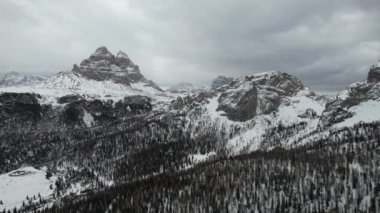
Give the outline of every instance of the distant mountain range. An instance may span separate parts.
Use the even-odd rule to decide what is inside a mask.
[[[37,84],[46,80],[47,80],[47,78],[43,76],[39,76],[35,75],[33,76],[29,76],[23,75],[17,72],[13,71],[12,72],[6,73],[3,78],[0,82],[0,86],[2,87],[19,86],[27,86]]]

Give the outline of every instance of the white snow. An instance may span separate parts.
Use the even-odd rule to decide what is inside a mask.
[[[208,152],[210,153],[202,154],[192,154],[189,156],[192,160],[193,163],[198,163],[206,161],[207,159],[211,157],[216,155],[216,153],[214,152]]]
[[[257,117],[253,119],[253,127],[246,130],[239,134],[235,136],[227,142],[227,148],[233,152],[234,154],[238,154],[239,153],[244,149],[246,148],[250,150],[254,150],[258,149],[260,144],[262,141],[262,137],[265,132],[265,130],[269,128],[270,124],[269,123],[265,118],[265,116],[257,116]]]
[[[92,127],[94,122],[94,119],[92,115],[85,110],[84,111],[83,120],[87,127]]]
[[[324,107],[325,103],[322,101],[318,101],[312,98],[307,96],[309,91],[307,88],[307,90],[303,90],[293,97],[289,97],[290,105],[286,106],[287,105],[283,104],[279,107],[278,115],[279,113],[279,120],[282,120],[282,123],[285,124],[287,123],[290,124],[304,120],[299,118],[298,115],[304,112],[308,109],[312,109],[318,114],[316,115],[321,115],[324,109]]]
[[[380,120],[380,112],[379,114],[380,106],[380,100],[368,100],[370,101],[363,102],[356,106],[354,106],[348,109],[347,110],[355,114],[354,115],[354,116],[343,121],[343,122],[335,124],[334,127],[340,128],[343,127],[347,127],[352,126],[360,122],[369,122],[376,121]]]
[[[349,97],[350,91],[349,93],[349,89],[346,89],[338,93],[337,98],[339,98],[341,100],[345,100]]]
[[[86,78],[77,73],[69,72],[62,72],[38,84],[23,86],[0,87],[0,92],[11,92],[22,93],[24,92],[40,94],[42,98],[38,101],[43,104],[51,104],[58,107],[57,98],[58,97],[75,94],[80,95],[87,99],[113,100],[115,102],[123,99],[127,96],[138,95],[148,96],[154,99],[160,99],[160,101],[169,101],[167,95],[143,83],[136,83],[129,86],[123,84],[115,83],[112,81],[98,81]]]
[[[49,181],[45,176],[46,174],[45,170],[41,170],[31,167],[25,167],[10,172],[5,174],[0,175],[0,200],[2,200],[4,204],[0,205],[0,209],[9,209],[11,210],[15,207],[19,208],[22,204],[26,199],[27,196],[30,197],[36,196],[37,198],[40,192],[41,197],[47,197],[53,193],[53,189],[50,189],[50,184],[54,185],[56,178],[55,176],[50,177]]]

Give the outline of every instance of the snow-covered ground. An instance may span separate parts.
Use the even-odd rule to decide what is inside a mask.
[[[214,152],[208,152],[210,153],[202,154],[192,154],[188,157],[190,157],[191,160],[192,158],[192,163],[196,164],[197,163],[203,162],[210,158],[211,157],[216,155],[216,153]]]
[[[0,200],[3,201],[3,205],[0,205],[0,210],[5,209],[3,208],[12,210],[15,206],[18,208],[22,206],[23,202],[27,203],[26,198],[27,196],[31,198],[31,197],[36,196],[38,199],[38,194],[40,194],[42,198],[49,196],[53,193],[53,189],[50,188],[50,185],[55,188],[54,183],[57,177],[53,176],[46,180],[46,171],[43,169],[40,170],[32,167],[25,167],[10,172],[5,174],[0,175]]]
[[[347,127],[352,126],[360,122],[370,122],[380,120],[380,112],[379,114],[380,106],[380,100],[368,100],[370,101],[363,102],[356,106],[354,106],[348,109],[347,110],[353,113],[353,117],[347,119],[342,122],[336,124],[333,126],[339,128],[343,127]]]

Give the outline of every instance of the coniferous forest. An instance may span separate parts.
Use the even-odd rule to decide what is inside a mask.
[[[176,172],[167,171],[156,175],[139,179],[84,196],[63,199],[60,207],[54,206],[41,212],[379,212],[380,203],[380,123],[370,123],[357,125],[352,128],[330,133],[329,137],[317,140],[312,143],[292,149],[275,148],[267,151],[259,151],[231,157],[221,157],[199,164],[192,168]]]

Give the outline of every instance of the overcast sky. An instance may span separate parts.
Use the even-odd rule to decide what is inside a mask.
[[[208,84],[216,75],[236,76],[255,73],[268,70],[280,70],[295,75],[307,85],[317,90],[335,90],[344,87],[349,83],[365,79],[370,66],[380,59],[380,0],[374,0],[240,0],[148,0],[32,0],[0,0],[0,73],[5,73],[12,70],[28,74],[42,74],[51,75],[60,71],[71,70],[73,63],[79,63],[86,58],[100,46],[107,46],[110,51],[115,53],[119,50],[126,52],[135,63],[139,65],[142,73],[163,87],[180,82],[188,82],[198,85]]]

